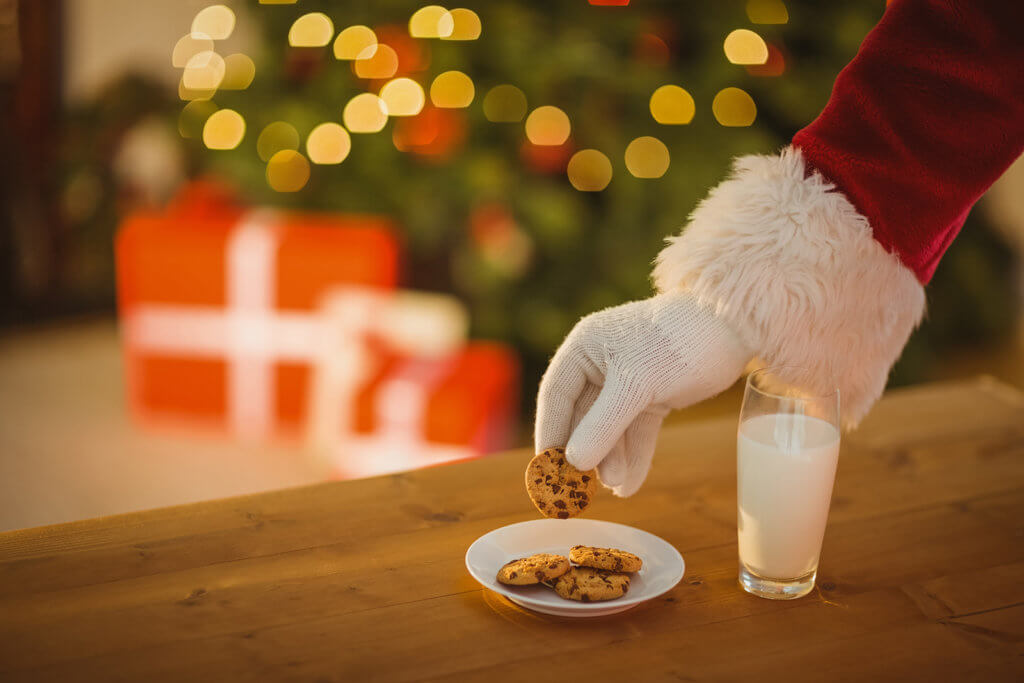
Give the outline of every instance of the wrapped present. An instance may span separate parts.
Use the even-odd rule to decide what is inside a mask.
[[[207,187],[197,186],[162,214],[137,214],[124,219],[116,240],[118,303],[122,327],[130,405],[139,417],[199,420],[250,437],[299,431],[305,427],[312,368],[332,350],[325,346],[320,310],[324,295],[340,286],[354,285],[387,290],[396,285],[398,252],[393,223],[383,218],[243,210]]]
[[[507,347],[495,343],[472,342],[452,354],[414,357],[395,355],[383,360],[372,375],[356,392],[352,413],[345,413],[346,422],[330,450],[335,477],[354,478],[397,472],[477,457],[509,446],[518,402],[518,364],[515,354]]]

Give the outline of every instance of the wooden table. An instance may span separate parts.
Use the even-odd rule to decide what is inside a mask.
[[[742,593],[736,582],[734,420],[708,421],[665,430],[650,481],[636,497],[625,501],[601,494],[590,516],[631,524],[664,537],[685,555],[688,575],[671,593],[620,615],[592,620],[572,620],[532,614],[477,586],[464,569],[464,551],[475,538],[496,527],[536,517],[521,485],[526,452],[388,477],[322,485],[0,534],[0,681],[188,681],[539,680],[918,680],[1020,680],[1024,673],[1024,396],[990,379],[895,391],[881,402],[861,429],[844,440],[817,591],[794,602],[771,602]]]

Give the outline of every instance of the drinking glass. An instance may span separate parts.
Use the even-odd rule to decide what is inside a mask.
[[[744,590],[757,596],[773,599],[795,599],[808,594],[814,586],[837,465],[840,440],[839,390],[831,386],[824,394],[809,392],[811,372],[806,368],[791,366],[763,368],[748,375],[737,435],[739,581]]]

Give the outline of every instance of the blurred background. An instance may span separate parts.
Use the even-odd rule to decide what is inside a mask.
[[[774,152],[823,108],[837,74],[885,10],[885,2],[817,3],[809,0],[476,2],[450,9],[401,0],[211,2],[193,0],[0,0],[0,175],[0,530],[302,484],[427,466],[530,443],[535,388],[548,359],[577,318],[591,311],[649,295],[650,260],[737,155]],[[976,207],[928,288],[929,314],[895,368],[891,386],[984,373],[1023,387],[1024,167],[1019,161]],[[735,389],[672,419],[737,414],[740,396]]]

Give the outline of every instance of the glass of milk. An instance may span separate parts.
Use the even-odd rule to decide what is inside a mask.
[[[771,599],[793,599],[807,595],[814,586],[836,470],[840,442],[838,390],[832,387],[810,390],[810,372],[806,368],[787,366],[766,368],[749,374],[739,421],[737,447],[739,582],[748,593]]]

